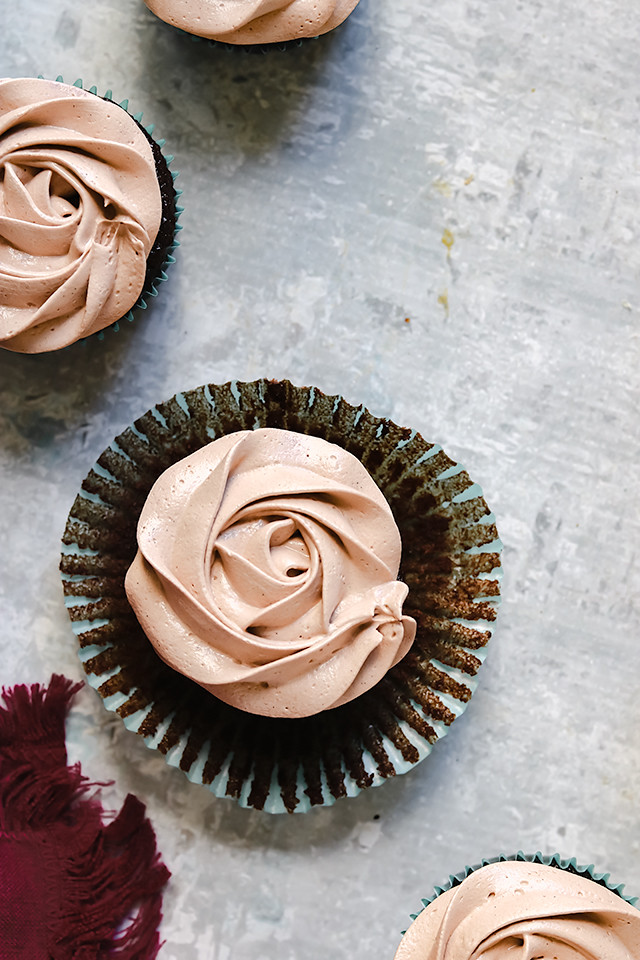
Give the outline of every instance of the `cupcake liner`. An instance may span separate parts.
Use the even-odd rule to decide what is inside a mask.
[[[179,172],[169,169],[174,159],[173,155],[163,153],[165,139],[153,139],[154,124],[143,125],[142,121],[143,111],[133,114],[128,110],[129,100],[114,101],[112,90],[108,89],[104,94],[98,94],[96,85],[85,87],[82,79],[78,78],[70,85],[86,90],[94,95],[115,103],[131,116],[148,141],[153,154],[162,198],[162,219],[158,233],[148,257],[144,286],[136,302],[119,320],[105,328],[76,342],[85,343],[93,338],[103,341],[106,331],[118,332],[121,324],[133,321],[137,311],[147,310],[149,298],[155,298],[158,294],[158,285],[168,280],[166,270],[175,260],[173,254],[179,245],[177,234],[184,228],[177,222],[184,208],[176,202],[183,192],[174,186]],[[67,82],[59,74],[54,80],[61,83]],[[37,79],[46,79],[40,74]]]
[[[460,872],[450,875],[447,881],[444,885],[436,887],[431,897],[422,900],[423,908],[417,913],[411,915],[411,921],[415,920],[425,908],[443,893],[461,884],[468,876],[485,866],[495,863],[514,861],[534,863],[558,868],[598,883],[619,896],[633,907],[637,904],[638,898],[629,896],[624,893],[624,883],[615,884],[610,881],[610,874],[596,872],[594,865],[579,865],[576,858],[564,858],[559,854],[546,855],[538,852],[528,855],[519,850],[516,854],[506,855],[502,854],[486,859],[482,859],[480,863],[470,866],[466,866]]]
[[[235,798],[241,805],[274,812],[301,812],[359,792],[409,770],[426,757],[466,706],[474,690],[499,599],[501,546],[493,519],[477,484],[435,444],[428,443],[418,434],[313,388],[298,388],[283,380],[203,386],[178,395],[148,411],[114,440],[85,479],[66,522],[61,565],[66,601],[88,682],[98,691],[107,707],[193,781],[206,784],[215,795]],[[408,654],[374,688],[349,703],[316,716],[293,720],[252,716],[223,703],[160,661],[139,625],[124,594],[124,576],[136,552],[136,522],[151,486],[168,466],[225,433],[269,426],[315,435],[342,446],[361,460],[388,500],[403,539],[403,558],[399,576],[411,588],[403,611],[417,620],[417,638]]]

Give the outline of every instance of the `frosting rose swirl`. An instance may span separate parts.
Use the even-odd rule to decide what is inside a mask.
[[[400,536],[387,502],[361,463],[344,449],[320,439],[276,428],[232,433],[209,444],[166,470],[155,483],[142,510],[138,526],[138,553],[126,576],[126,592],[142,627],[161,657],[173,668],[193,679],[220,699],[245,711],[271,716],[304,717],[347,702],[373,686],[406,653],[415,636],[415,620],[401,614],[408,587],[396,580],[401,550]]]
[[[146,262],[161,223],[162,203],[151,146],[133,119],[118,105],[70,85],[39,79],[0,80],[0,345],[14,351],[32,353],[59,349],[122,318],[137,300],[144,286]]]
[[[474,872],[459,885],[435,898],[414,921],[405,935],[396,954],[396,960],[636,960],[640,954],[640,911],[602,885],[561,869],[529,862],[509,861],[487,865]]]
[[[234,44],[271,43],[306,37],[312,37],[328,32],[344,21],[357,5],[358,0],[222,0],[213,4],[208,0],[144,0],[149,9],[161,19],[177,27],[197,35]]]

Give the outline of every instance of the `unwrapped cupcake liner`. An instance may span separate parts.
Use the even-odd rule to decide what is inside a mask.
[[[465,866],[463,870],[455,874],[451,874],[446,882],[441,886],[437,886],[430,897],[422,899],[422,909],[410,917],[412,921],[439,896],[449,890],[459,885],[473,873],[482,868],[491,864],[512,861],[526,862],[555,867],[593,881],[605,887],[633,906],[637,905],[638,898],[629,896],[624,893],[624,884],[620,883],[616,884],[611,881],[610,874],[597,872],[593,864],[585,865],[579,865],[576,858],[564,858],[558,853],[548,855],[538,852],[528,855],[519,850],[516,854],[507,855],[501,854],[490,858],[484,859],[479,863],[472,866]]]
[[[169,169],[174,159],[173,155],[164,153],[165,139],[153,139],[154,124],[143,125],[143,112],[130,113],[128,99],[114,101],[112,90],[108,89],[104,94],[99,94],[96,86],[85,87],[82,79],[78,78],[71,85],[87,91],[108,101],[112,101],[127,112],[145,135],[153,153],[162,199],[162,220],[157,236],[147,259],[147,267],[143,289],[134,305],[117,322],[77,342],[84,343],[91,339],[103,340],[105,335],[109,331],[117,333],[123,324],[133,321],[137,313],[147,309],[150,298],[155,298],[158,294],[158,286],[168,279],[166,271],[175,261],[174,252],[180,244],[177,238],[178,233],[184,228],[178,221],[184,208],[177,203],[183,192],[175,187],[175,182],[180,172]],[[67,82],[59,75],[54,79],[61,84]],[[38,79],[45,79],[41,74]]]
[[[66,603],[88,682],[98,691],[108,709],[196,783],[205,784],[216,796],[233,798],[243,806],[275,812],[304,812],[406,772],[424,759],[465,708],[474,691],[499,600],[501,547],[494,521],[477,484],[435,444],[427,442],[418,434],[318,390],[266,379],[205,386],[179,394],[151,409],[115,438],[86,477],[71,510],[65,528],[61,566]],[[125,595],[124,576],[136,553],[136,522],[151,486],[166,468],[213,440],[230,432],[272,426],[317,436],[341,446],[360,459],[389,502],[403,540],[403,557],[399,575],[410,587],[403,611],[417,621],[417,637],[408,654],[374,688],[347,704],[312,717],[289,719],[255,716],[228,706],[160,661],[138,623]]]

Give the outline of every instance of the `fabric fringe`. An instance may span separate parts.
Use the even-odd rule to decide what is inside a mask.
[[[45,879],[38,877],[38,885],[50,902],[41,905],[42,923],[47,925],[44,935],[51,960],[154,960],[160,947],[158,929],[161,918],[162,890],[170,875],[157,852],[155,834],[145,814],[145,806],[134,795],[128,795],[119,814],[109,824],[103,824],[103,811],[97,796],[86,794],[97,786],[82,775],[79,763],[68,768],[63,726],[72,696],[83,686],[54,674],[48,687],[36,684],[3,690],[4,707],[0,706],[0,841],[0,871],[7,841],[14,844],[10,866],[21,863],[23,872],[33,860],[34,845]],[[16,897],[25,884],[23,876],[16,878]],[[31,852],[20,861],[20,849]]]

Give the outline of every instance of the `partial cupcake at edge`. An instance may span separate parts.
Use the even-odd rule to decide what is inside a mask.
[[[247,806],[274,812],[301,812],[357,793],[407,771],[425,758],[470,701],[498,607],[501,547],[494,521],[477,484],[435,444],[340,398],[282,380],[204,386],[177,395],[144,414],[107,446],[83,482],[66,524],[61,565],[66,602],[88,680],[112,711],[192,780]]]
[[[203,0],[144,0],[145,4],[158,18],[187,33],[213,41],[236,46],[257,46],[263,48],[313,38],[329,32],[343,23],[356,7],[360,0],[220,0],[214,4]]]
[[[20,353],[39,353],[58,350],[133,317],[133,310],[146,308],[148,298],[157,295],[157,284],[166,278],[165,269],[173,260],[180,209],[169,164],[173,158],[162,154],[163,141],[154,141],[151,127],[141,126],[142,114],[129,115],[126,100],[116,104],[109,90],[102,98],[95,87],[85,90],[80,79],[73,85],[41,78],[8,78],[0,82],[0,347]]]
[[[564,859],[560,855],[526,854],[520,852],[514,855],[494,857],[452,876],[427,899],[423,900],[423,908],[403,936],[394,960],[636,960],[640,955],[640,912],[636,907],[636,898],[625,896],[623,884],[613,884],[609,875],[596,872],[594,865],[580,866],[575,859]]]

